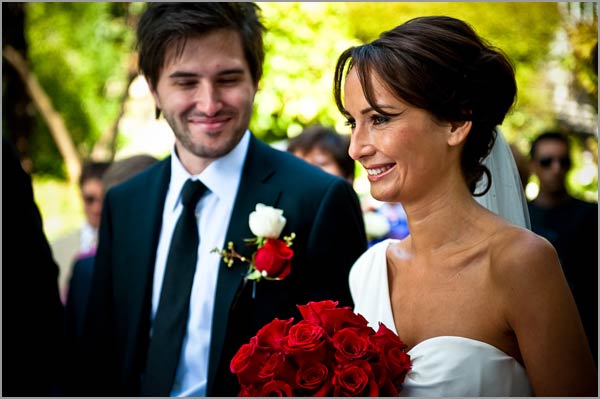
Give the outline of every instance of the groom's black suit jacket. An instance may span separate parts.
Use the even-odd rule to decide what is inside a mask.
[[[212,329],[207,390],[208,396],[236,396],[239,389],[236,378],[229,370],[229,364],[237,349],[273,318],[300,318],[295,305],[323,299],[339,300],[340,305],[352,306],[348,283],[348,273],[352,264],[366,248],[366,238],[358,199],[350,184],[302,161],[289,154],[273,149],[252,136],[238,192],[227,231],[225,243],[231,241],[242,255],[250,255],[256,248],[244,246],[244,239],[253,237],[248,224],[249,214],[261,203],[282,209],[287,220],[282,236],[296,232],[291,274],[282,281],[259,281],[252,299],[252,283],[244,284],[243,277],[248,265],[238,262],[230,269],[221,261],[219,270]],[[149,324],[153,273],[165,198],[170,179],[170,157],[110,191],[105,198],[89,308],[84,338],[86,368],[82,368],[81,381],[84,385],[84,394],[131,396],[138,395],[140,375],[143,371],[148,346]]]

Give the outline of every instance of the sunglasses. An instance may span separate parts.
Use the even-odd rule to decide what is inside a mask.
[[[85,204],[90,205],[96,202],[101,202],[102,200],[103,199],[92,195],[83,195],[83,202],[84,200]]]
[[[541,157],[538,161],[539,165],[543,168],[546,169],[550,168],[553,162],[557,161],[562,169],[567,169],[571,166],[571,162],[568,156],[564,156],[562,157]]]

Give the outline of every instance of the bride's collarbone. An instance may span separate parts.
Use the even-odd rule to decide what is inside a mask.
[[[468,338],[486,343],[496,347],[517,359],[521,358],[513,334],[507,327],[502,304],[494,293],[494,289],[486,284],[486,277],[479,273],[466,270],[459,273],[429,272],[410,272],[398,273],[395,278],[388,276],[390,298],[395,326],[401,339],[411,348],[426,340],[441,336],[452,336]]]
[[[476,265],[484,265],[489,262],[494,249],[500,245],[505,232],[509,229],[508,225],[496,221],[492,219],[485,228],[479,229],[477,234],[464,234],[434,243],[427,239],[416,241],[410,234],[406,239],[391,243],[387,248],[386,255],[388,263],[395,265],[418,268],[420,270],[425,271],[429,269],[443,271],[451,271]]]
[[[454,256],[438,257],[399,257],[388,251],[387,261],[389,292],[396,328],[403,340],[411,347],[427,339],[439,336],[459,336],[482,341],[512,352],[509,341],[504,339],[504,312],[489,278],[489,260],[484,251],[472,250]]]
[[[484,272],[462,268],[435,270],[419,270],[415,268],[408,270],[388,270],[388,285],[390,300],[396,320],[406,322],[412,325],[427,323],[434,323],[452,328],[470,324],[477,325],[481,318],[495,317],[494,323],[500,325],[504,322],[502,317],[504,313],[502,303],[498,301],[495,292]]]
[[[467,251],[420,255],[410,255],[405,252],[401,253],[392,248],[387,254],[388,279],[392,282],[399,278],[404,285],[408,282],[422,284],[432,283],[437,284],[443,284],[451,282],[458,285],[464,280],[465,284],[474,279],[482,279],[489,271],[490,259],[485,249],[474,249]]]

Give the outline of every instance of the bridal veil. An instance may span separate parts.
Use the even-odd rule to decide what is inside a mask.
[[[496,128],[497,134],[495,142],[491,151],[484,161],[491,173],[492,179],[492,185],[486,194],[475,198],[480,204],[493,212],[515,224],[528,229],[531,229],[527,203],[518,171],[514,158],[509,146],[500,130]],[[487,177],[485,177],[478,183],[477,192],[480,192],[485,186]]]

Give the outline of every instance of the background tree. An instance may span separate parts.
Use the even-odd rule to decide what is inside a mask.
[[[26,58],[30,69],[37,79],[64,122],[70,139],[80,161],[91,156],[95,145],[103,136],[116,136],[113,132],[121,113],[128,86],[136,72],[133,48],[135,18],[145,4],[139,3],[26,3],[21,6],[24,14],[25,39],[27,44]],[[15,141],[28,142],[20,147],[26,148],[33,161],[32,171],[37,174],[49,174],[63,179],[67,176],[64,159],[49,131],[48,125],[38,113],[34,111],[33,134],[22,131],[12,131],[8,135]],[[97,158],[112,159],[116,146],[110,138],[99,142],[109,150],[97,151]],[[8,26],[3,24],[3,34]],[[8,95],[5,88],[3,96]]]
[[[539,72],[540,67],[547,56],[556,30],[560,22],[560,15],[556,3],[461,3],[415,2],[369,3],[344,3],[346,18],[352,35],[362,42],[367,42],[376,38],[382,31],[390,29],[412,18],[428,15],[447,15],[465,20],[483,37],[493,45],[503,50],[509,57],[516,67],[516,76],[519,89],[517,106],[504,123],[503,128],[510,140],[518,134],[525,134],[524,130],[535,130],[537,126],[551,120],[553,116],[546,112],[549,87],[539,83],[540,79]]]
[[[503,132],[525,152],[534,134],[559,123],[565,107],[554,107],[555,82],[550,78],[556,66],[564,72],[557,84],[567,84],[574,93],[574,120],[582,115],[580,110],[591,108],[593,119],[597,120],[597,68],[590,61],[597,52],[597,3],[532,3],[478,2],[474,3],[402,2],[367,3],[351,2],[260,2],[267,31],[265,42],[267,52],[263,78],[256,99],[251,129],[268,143],[295,136],[307,124],[320,123],[348,132],[332,98],[332,75],[337,56],[347,47],[372,40],[380,33],[416,16],[445,14],[463,19],[494,45],[504,50],[515,65],[519,90],[517,104],[502,126]],[[146,3],[101,3],[3,3],[3,49],[10,44],[24,59],[64,125],[78,164],[83,158],[112,159],[124,144],[124,132],[119,132],[119,123],[127,111],[128,87],[137,74],[136,55],[134,46],[136,22]],[[48,125],[36,108],[16,71],[3,62],[3,134],[16,144],[28,170],[34,173],[34,183],[44,176],[65,180],[68,168]],[[572,186],[589,199],[597,195],[597,126],[586,131],[576,154]]]
[[[597,3],[591,2],[589,3],[566,3],[562,5],[564,9],[565,30],[567,34],[570,47],[573,50],[563,60],[565,67],[573,71],[573,82],[571,87],[576,93],[578,100],[582,103],[589,104],[598,112],[598,79],[597,72],[598,42],[597,38],[598,34],[598,28]]]
[[[34,119],[32,114],[33,104],[22,79],[15,68],[3,61],[2,68],[3,83],[2,122],[3,135],[13,143],[20,153],[23,165],[27,172],[31,172],[32,166],[28,142],[33,132]],[[2,22],[3,28],[2,43],[3,47],[10,46],[24,58],[27,53],[27,42],[25,38],[25,16],[24,3],[2,3]]]
[[[256,99],[251,129],[267,141],[281,140],[299,134],[305,126],[314,123],[329,125],[337,125],[341,120],[339,113],[333,102],[332,90],[333,84],[333,74],[337,57],[344,49],[359,42],[352,36],[350,25],[343,16],[344,9],[342,3],[260,3],[267,32],[265,38],[266,56],[263,79]]]

